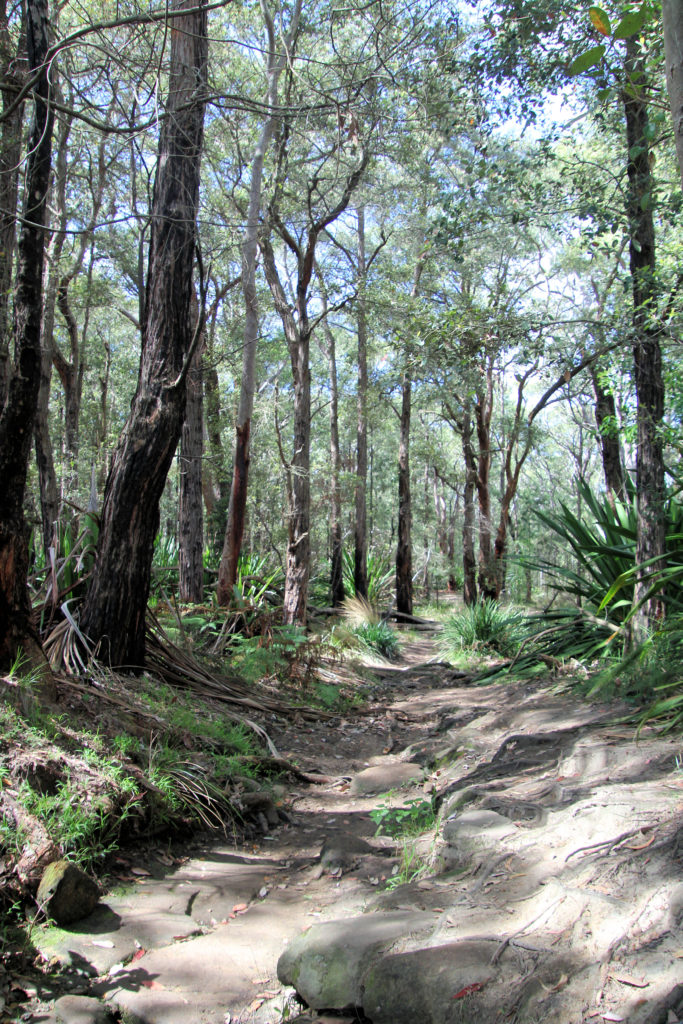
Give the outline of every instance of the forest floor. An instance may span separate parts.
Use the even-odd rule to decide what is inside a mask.
[[[683,783],[681,738],[662,737],[619,722],[622,706],[581,702],[546,681],[472,685],[469,677],[439,662],[431,637],[406,642],[400,663],[375,666],[369,701],[342,716],[279,718],[267,730],[279,753],[320,778],[317,783],[288,783],[280,814],[265,806],[261,838],[241,844],[202,839],[181,847],[162,845],[127,850],[117,861],[118,886],[105,894],[94,913],[66,930],[37,924],[30,941],[47,970],[0,978],[7,1005],[0,1019],[49,1024],[272,1024],[283,1021],[370,1021],[374,1024],[452,1024],[456,1022],[627,1021],[631,1024],[672,1024],[683,1020]]]

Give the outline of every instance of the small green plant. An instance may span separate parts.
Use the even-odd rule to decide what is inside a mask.
[[[421,877],[429,869],[429,865],[420,852],[414,838],[404,838],[402,844],[399,863],[395,872],[387,880],[385,886],[386,890],[392,890],[402,885],[411,883]]]
[[[374,623],[363,623],[352,628],[351,632],[359,643],[371,651],[375,652],[388,659],[395,659],[400,653],[400,642],[398,636],[388,623],[384,620]]]
[[[383,803],[370,812],[370,816],[377,826],[376,835],[384,833],[391,836],[416,836],[434,826],[436,818],[436,813],[433,800],[425,798],[415,798],[398,805]]]
[[[460,613],[445,620],[440,646],[444,656],[452,660],[465,650],[475,652],[508,656],[514,654],[525,634],[526,615],[520,610],[489,599],[483,599],[467,607]]]

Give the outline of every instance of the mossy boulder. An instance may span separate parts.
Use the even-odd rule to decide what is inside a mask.
[[[396,912],[383,914],[369,914],[347,920],[327,922],[314,926],[294,939],[278,961],[277,972],[281,983],[293,986],[307,1005],[315,1009],[341,1010],[362,1005],[362,978],[371,960],[396,943],[424,930],[434,922],[431,914],[410,912]]]
[[[39,904],[56,923],[63,926],[76,922],[90,915],[99,901],[100,892],[97,883],[78,866],[67,860],[63,859],[53,862],[45,869],[38,888],[37,899]]]

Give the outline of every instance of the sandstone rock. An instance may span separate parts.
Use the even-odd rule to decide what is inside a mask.
[[[423,769],[418,765],[411,762],[395,762],[384,765],[370,767],[357,774],[352,781],[350,787],[350,794],[358,796],[372,795],[395,789],[410,783],[422,782],[423,776]]]
[[[495,1005],[490,1016],[482,1014],[482,1008],[480,1004],[471,1017],[454,1016],[458,1008],[465,1009],[465,1004],[454,1004],[454,997],[471,987],[472,996],[482,991],[497,971],[489,962],[496,948],[496,943],[483,941],[464,941],[382,957],[367,970],[363,977],[363,1013],[376,1024],[414,1024],[418,1021],[431,1024],[448,1024],[455,1020],[488,1021],[497,1016]]]
[[[443,827],[442,835],[445,846],[441,853],[445,866],[449,868],[466,864],[477,854],[499,846],[502,840],[513,835],[518,831],[517,826],[507,818],[493,811],[481,809],[464,812],[455,817],[446,821]]]
[[[372,854],[376,852],[372,846],[364,840],[351,834],[347,835],[343,834],[336,836],[332,835],[326,839],[321,849],[318,877],[324,872],[334,873],[348,871],[355,865],[363,854]]]
[[[114,1020],[113,1015],[106,1006],[96,999],[84,996],[66,995],[55,1001],[53,1018],[56,1024],[111,1024]]]
[[[37,901],[58,924],[67,925],[86,917],[92,913],[99,899],[99,889],[95,881],[77,866],[69,861],[63,859],[50,863],[43,874],[37,893]]]
[[[434,922],[432,915],[425,913],[395,912],[385,914],[377,913],[339,921],[327,922],[314,926],[294,939],[279,959],[276,972],[281,983],[293,986],[308,1006],[316,1009],[339,1010],[362,1005],[362,978],[372,960],[392,944],[424,929]]]

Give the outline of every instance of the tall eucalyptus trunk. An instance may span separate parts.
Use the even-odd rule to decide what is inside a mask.
[[[98,546],[92,584],[82,614],[81,629],[98,648],[99,656],[113,665],[140,668],[145,662],[145,616],[150,584],[154,540],[159,526],[159,503],[180,436],[185,409],[186,380],[199,336],[199,324],[193,331],[191,309],[194,258],[205,103],[208,47],[206,9],[197,10],[196,0],[174,0],[173,12],[191,8],[194,12],[174,18],[171,39],[168,99],[160,134],[157,168],[152,205],[148,270],[142,328],[142,348],[137,387],[128,419],[117,444],[105,489]]]
[[[278,45],[274,23],[265,1],[261,0],[261,7],[268,38],[267,77],[267,117],[253,155],[246,227],[242,247],[242,285],[245,307],[245,320],[240,398],[236,427],[234,464],[226,530],[218,577],[217,596],[220,605],[228,605],[236,578],[245,525],[250,459],[251,423],[254,399],[256,350],[259,332],[259,316],[256,280],[259,223],[264,159],[278,121],[278,115],[275,110],[278,100],[278,81],[289,57],[297,34],[302,0],[296,3],[289,32]]]
[[[341,483],[342,463],[339,436],[339,421],[338,408],[339,404],[335,338],[328,319],[328,298],[322,275],[318,272],[318,278],[321,294],[324,319],[322,323],[324,342],[323,349],[328,361],[330,397],[329,413],[330,431],[330,474],[329,485],[330,507],[329,533],[330,549],[330,589],[332,605],[336,607],[343,603],[345,595],[343,576],[343,551]]]
[[[364,598],[368,597],[367,548],[367,505],[366,501],[368,462],[367,419],[367,390],[368,386],[367,355],[366,268],[365,233],[365,209],[361,205],[357,210],[357,282],[358,294],[356,304],[357,353],[357,424],[354,537],[354,589],[356,594]]]
[[[660,341],[660,327],[657,321],[655,271],[655,237],[652,211],[654,188],[648,141],[650,137],[646,91],[648,84],[643,56],[637,38],[629,38],[626,43],[625,82],[622,94],[625,116],[628,153],[628,198],[627,211],[630,234],[629,255],[633,295],[634,377],[637,402],[637,436],[636,463],[637,519],[636,564],[651,563],[636,579],[635,603],[644,601],[653,567],[652,559],[660,559],[653,565],[663,567],[665,550],[664,479],[663,445],[661,433],[664,409],[664,390]],[[646,600],[634,619],[633,640],[642,639],[664,612],[660,594]]]
[[[410,478],[410,438],[412,391],[412,380],[409,372],[405,370],[402,382],[402,395],[398,457],[398,538],[396,560],[396,607],[399,612],[412,615],[413,611],[412,549],[411,533],[412,523],[412,512]]]
[[[14,311],[14,352],[9,374],[6,399],[0,415],[0,599],[0,668],[7,672],[20,650],[35,663],[44,665],[31,615],[27,585],[28,555],[27,531],[23,511],[28,466],[40,379],[41,348],[40,344],[45,226],[52,151],[53,116],[49,103],[49,68],[46,61],[49,43],[49,21],[46,0],[27,0],[26,11],[28,67],[34,83],[31,93],[34,109],[26,159],[23,215],[19,234],[17,280]]]
[[[670,103],[677,158],[683,187],[683,0],[662,0],[662,16],[667,88]]]
[[[466,401],[463,408],[460,431],[465,469],[463,532],[463,599],[466,606],[475,604],[477,600],[476,564],[475,549],[476,509],[477,464],[473,444],[473,435],[472,414],[469,402]]]
[[[16,103],[16,92],[22,84],[22,62],[18,59],[25,46],[25,32],[21,33],[19,52],[13,45],[10,33],[11,6],[4,0],[0,5],[0,73],[3,119],[0,128],[0,412],[7,397],[11,367],[10,338],[11,334],[11,300],[13,267],[15,256],[18,183],[21,164],[22,129],[24,103]]]

